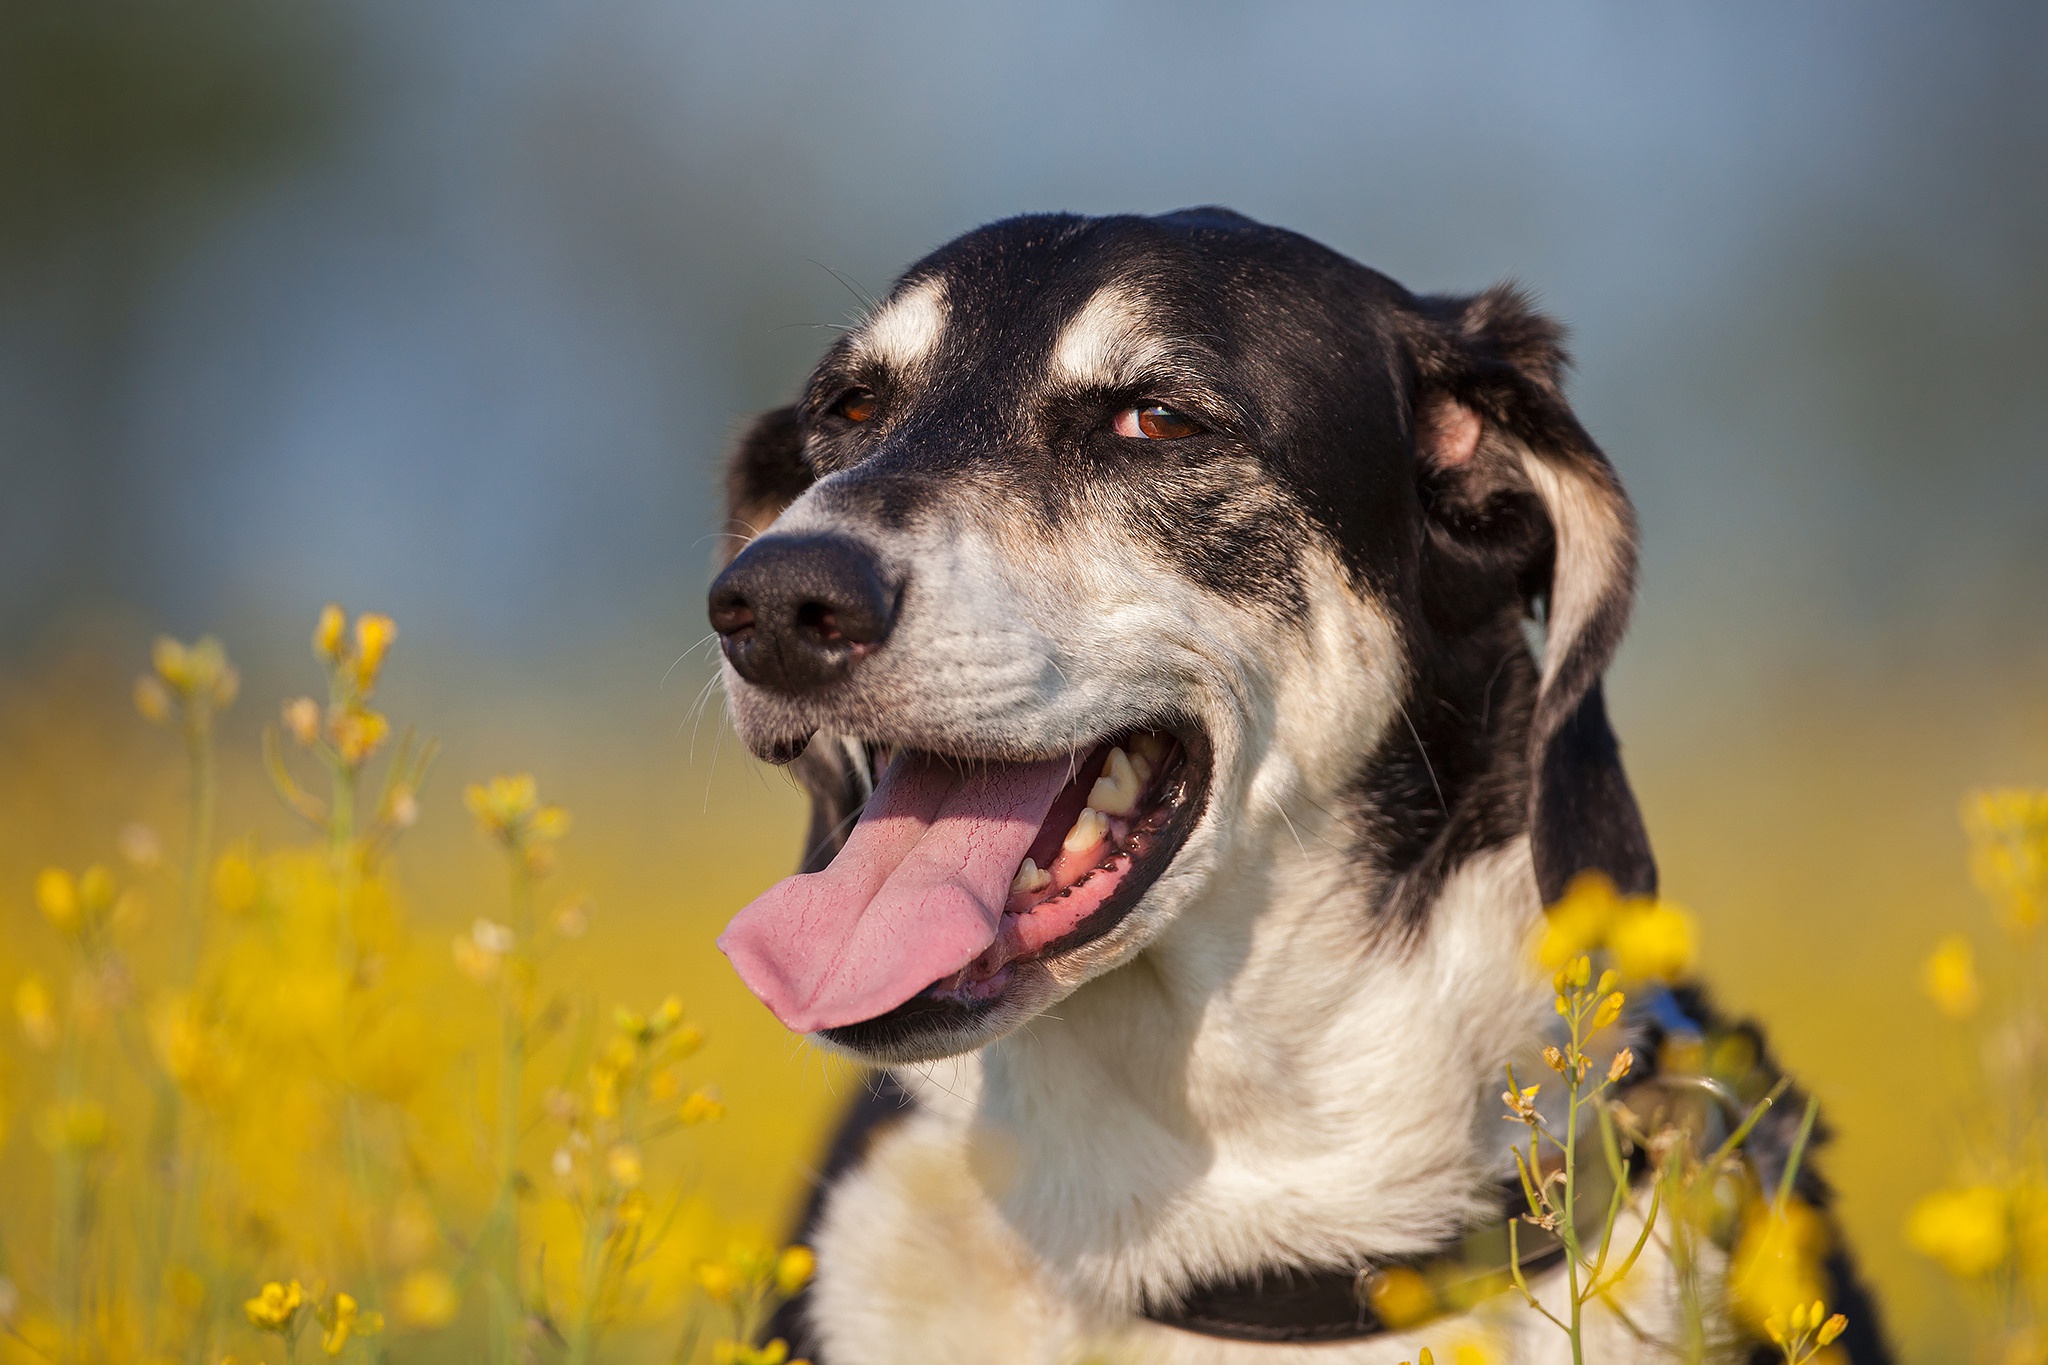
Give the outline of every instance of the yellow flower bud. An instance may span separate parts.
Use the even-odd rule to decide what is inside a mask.
[[[1846,1330],[1849,1321],[1844,1314],[1836,1313],[1827,1319],[1820,1329],[1817,1338],[1817,1344],[1824,1347],[1831,1344]]]
[[[61,932],[71,933],[80,923],[81,911],[78,885],[70,873],[64,869],[51,867],[40,872],[35,882],[34,897],[38,907],[50,923]]]
[[[699,1265],[696,1270],[696,1277],[699,1285],[713,1302],[724,1303],[730,1301],[737,1287],[737,1276],[727,1265],[715,1262],[707,1262]]]
[[[346,624],[345,614],[340,604],[330,602],[323,607],[317,619],[312,642],[315,655],[323,661],[332,662],[338,661]]]
[[[532,838],[558,840],[566,834],[570,826],[570,815],[563,807],[551,805],[536,810],[528,823],[528,831]]]
[[[350,707],[334,717],[330,724],[335,749],[344,764],[352,768],[361,766],[380,748],[389,736],[389,721],[381,714],[362,707]]]
[[[355,664],[358,686],[365,695],[372,690],[386,655],[398,632],[395,622],[387,615],[379,613],[364,613],[356,621],[356,655]]]
[[[301,696],[285,702],[280,710],[284,730],[299,746],[309,748],[318,741],[320,733],[321,707],[312,697]]]
[[[160,680],[150,675],[144,675],[136,679],[133,689],[133,700],[137,710],[145,719],[157,723],[164,723],[169,718],[173,704],[172,696]]]
[[[183,644],[168,636],[158,636],[152,645],[152,664],[158,676],[175,691],[186,694],[191,689],[193,669],[189,652]]]
[[[701,1089],[694,1092],[683,1101],[678,1114],[679,1119],[685,1126],[693,1126],[722,1118],[726,1108],[714,1093]]]
[[[1981,999],[1981,990],[1974,966],[1974,957],[1970,941],[1960,934],[1945,937],[1924,965],[1922,972],[1922,988],[1943,1015],[1956,1020],[1966,1019],[1974,1013]]]
[[[642,1161],[636,1149],[625,1143],[612,1148],[607,1155],[607,1169],[613,1181],[624,1188],[630,1189],[639,1186],[643,1176]]]
[[[815,1270],[816,1263],[815,1256],[809,1248],[801,1245],[794,1245],[784,1250],[777,1259],[775,1271],[776,1290],[785,1298],[794,1295],[809,1281]]]
[[[51,992],[40,976],[32,974],[24,978],[16,987],[13,1002],[18,1022],[25,1039],[36,1048],[46,1050],[55,1043],[58,1033],[55,1002]]]
[[[1625,996],[1619,992],[1612,992],[1601,1001],[1591,1018],[1591,1029],[1596,1032],[1607,1027],[1619,1017],[1625,1002]]]
[[[1907,1224],[1907,1238],[1919,1251],[1941,1263],[1951,1274],[1966,1280],[1986,1275],[2005,1263],[2010,1253],[2009,1208],[2006,1194],[1995,1186],[1979,1185],[1961,1189],[1940,1191],[1922,1198],[1912,1211]]]

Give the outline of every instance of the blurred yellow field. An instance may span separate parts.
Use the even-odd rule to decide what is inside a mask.
[[[175,713],[156,725],[137,713],[129,684],[146,651],[141,633],[113,629],[0,684],[0,878],[10,1032],[4,1051],[5,1205],[0,1224],[12,1359],[263,1359],[262,1287],[302,1285],[303,1356],[339,1335],[397,1359],[467,1359],[504,1331],[550,1334],[586,1359],[710,1358],[740,1277],[773,1282],[774,1254],[830,1115],[858,1079],[788,1036],[738,986],[710,943],[727,914],[793,862],[802,804],[784,779],[735,756],[719,725],[663,691],[669,743],[654,746],[618,713],[533,693],[451,708],[447,746],[418,790],[358,801],[356,834],[377,841],[354,887],[337,884],[333,842],[269,791],[256,734],[268,725],[310,808],[319,774],[290,732],[330,744],[339,712],[242,695],[222,711],[217,854],[206,859],[197,939],[179,879],[188,796]],[[1671,896],[1700,915],[1706,976],[1727,1006],[1759,1017],[1838,1135],[1824,1162],[1895,1333],[1916,1359],[1952,1359],[1963,1301],[1903,1237],[1909,1210],[1948,1173],[1970,1058],[1921,989],[1921,962],[1944,934],[1965,933],[1995,959],[1996,930],[1966,876],[1956,803],[1972,781],[2048,770],[2048,706],[1980,679],[1955,694],[1912,679],[1862,697],[1786,688],[1773,714],[1742,735],[1685,742],[1665,726],[1632,754]],[[505,1161],[516,1170],[517,1275],[534,1322],[507,1322],[493,1300]],[[503,1089],[506,1008],[523,1022],[523,1081],[512,1100]],[[396,686],[399,726],[460,692]],[[518,1106],[516,1148],[496,1148],[505,1103]],[[297,696],[320,685],[310,659],[285,675]],[[363,771],[377,776],[399,740],[384,734]],[[383,691],[338,706],[384,707]]]

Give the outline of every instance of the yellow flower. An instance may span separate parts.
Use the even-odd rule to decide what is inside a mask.
[[[48,987],[38,975],[30,974],[17,985],[14,995],[14,1008],[23,1035],[30,1044],[39,1049],[49,1049],[57,1039],[58,1033],[54,999]]]
[[[533,813],[527,831],[531,838],[546,840],[557,840],[567,833],[570,825],[570,814],[561,806],[544,806]]]
[[[245,1301],[245,1313],[251,1324],[262,1330],[283,1334],[289,1331],[304,1301],[303,1290],[299,1282],[293,1280],[287,1283],[271,1282],[264,1285],[258,1296]]]
[[[685,1099],[679,1109],[679,1119],[687,1127],[717,1120],[724,1115],[725,1107],[717,1096],[709,1090],[701,1089],[694,1092]]]
[[[72,932],[80,923],[81,909],[78,885],[70,873],[64,869],[52,867],[41,871],[35,880],[34,897],[38,907],[49,922],[62,933]]]
[[[339,711],[330,718],[330,730],[335,750],[347,767],[358,767],[369,759],[389,737],[389,722],[382,714],[361,706],[349,706]]]
[[[365,613],[357,618],[355,668],[358,689],[365,695],[372,691],[388,650],[397,637],[398,629],[391,617],[380,613]]]
[[[795,1295],[809,1282],[816,1268],[815,1255],[809,1248],[801,1245],[794,1245],[785,1249],[778,1257],[775,1270],[775,1282],[778,1293],[785,1297]]]
[[[643,1176],[642,1162],[637,1150],[626,1143],[612,1147],[607,1154],[607,1169],[613,1181],[624,1188],[631,1189],[639,1185]]]
[[[1373,1310],[1388,1326],[1397,1329],[1418,1323],[1432,1315],[1437,1307],[1436,1295],[1424,1276],[1412,1268],[1396,1266],[1382,1271],[1371,1278],[1368,1292]]]
[[[1791,1200],[1782,1213],[1767,1205],[1754,1205],[1745,1218],[1729,1263],[1728,1282],[1731,1299],[1746,1321],[1760,1328],[1772,1314],[1785,1313],[1820,1296],[1825,1287],[1821,1266],[1831,1243],[1825,1218],[1799,1200]]]
[[[1681,978],[1692,966],[1696,952],[1696,930],[1692,915],[1667,901],[1630,902],[1616,918],[1609,933],[1608,944],[1616,966],[1625,979],[1671,981]]]
[[[1981,999],[1981,990],[1974,966],[1974,956],[1969,940],[1961,935],[1951,935],[1942,939],[1923,967],[1922,980],[1923,989],[1943,1015],[1956,1020],[1967,1019],[1976,1009]]]
[[[421,1269],[409,1273],[399,1284],[393,1305],[398,1317],[407,1324],[421,1328],[434,1329],[446,1326],[459,1315],[460,1299],[451,1276],[438,1269]]]
[[[465,790],[465,803],[484,833],[495,838],[505,839],[532,815],[537,803],[537,785],[530,773],[494,776],[487,784],[470,784]]]
[[[1906,1230],[1908,1240],[1923,1254],[1941,1263],[1952,1275],[1966,1279],[1984,1276],[2004,1263],[2010,1252],[2010,1210],[2005,1192],[1993,1186],[1979,1185],[1933,1193],[1918,1201],[1909,1217]]]
[[[2006,789],[1973,793],[1964,803],[1961,819],[1972,843],[1971,866],[1977,885],[1991,899],[2008,931],[2022,935],[2038,922],[2048,901],[2048,789]]]
[[[708,1297],[718,1303],[730,1302],[738,1286],[738,1277],[729,1265],[718,1262],[703,1262],[696,1267],[695,1275],[698,1283]]]
[[[1611,881],[1599,872],[1585,872],[1574,878],[1561,899],[1547,909],[1544,929],[1537,951],[1538,960],[1546,970],[1555,972],[1576,957],[1600,946],[1605,940],[1620,903]]]
[[[198,702],[207,707],[224,708],[232,703],[239,691],[239,674],[228,660],[221,642],[209,635],[188,647],[167,636],[159,636],[152,647],[152,663],[158,677],[174,693],[188,702]],[[145,709],[143,713],[153,719],[160,719]],[[138,706],[143,703],[138,690]]]
[[[312,642],[316,657],[328,662],[338,661],[346,624],[346,618],[343,608],[337,603],[330,602],[323,607],[317,619]]]
[[[374,1335],[382,1330],[383,1320],[379,1312],[362,1310],[352,1295],[338,1292],[331,1301],[316,1310],[316,1314],[323,1327],[322,1348],[330,1356],[339,1355],[352,1335],[364,1337]]]

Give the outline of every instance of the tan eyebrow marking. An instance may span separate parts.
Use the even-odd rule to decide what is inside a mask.
[[[1055,380],[1082,387],[1108,389],[1128,387],[1143,382],[1150,371],[1168,359],[1168,340],[1153,330],[1147,303],[1140,293],[1126,285],[1112,284],[1099,289],[1065,325],[1052,350],[1052,370]]]
[[[949,312],[943,282],[935,277],[919,281],[881,305],[853,335],[852,346],[857,355],[886,367],[907,370],[917,368],[936,348],[944,332]]]

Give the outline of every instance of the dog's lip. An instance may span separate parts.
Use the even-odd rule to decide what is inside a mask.
[[[923,1038],[941,1041],[982,1029],[1014,1002],[1026,977],[1043,975],[1049,966],[1110,934],[1124,921],[1177,858],[1206,807],[1213,771],[1213,749],[1205,732],[1196,726],[1160,720],[1110,732],[1077,747],[1038,754],[1039,758],[1089,754],[1121,737],[1149,729],[1172,736],[1179,748],[1167,783],[1173,792],[1166,805],[1170,815],[1103,904],[1060,937],[1029,954],[1004,963],[974,995],[946,990],[946,980],[935,982],[899,1006],[864,1021],[820,1030],[825,1040],[860,1052],[890,1052],[906,1039]],[[950,752],[946,756],[972,760],[975,756]]]

